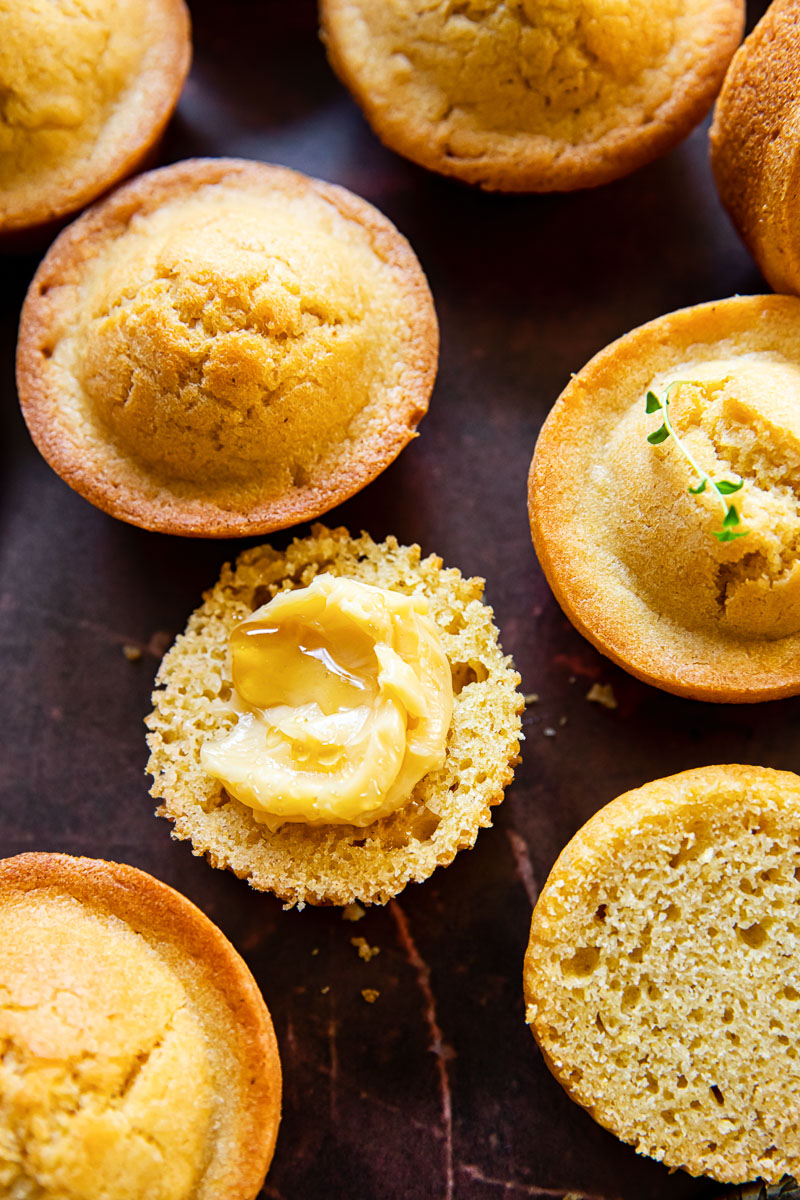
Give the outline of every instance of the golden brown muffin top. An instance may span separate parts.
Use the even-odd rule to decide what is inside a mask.
[[[755,700],[800,691],[800,564],[796,550],[800,542],[800,302],[789,297],[746,297],[700,306],[667,316],[631,332],[595,357],[568,385],[542,430],[532,465],[529,495],[535,546],[552,587],[571,619],[600,649],[638,676],[674,692],[711,700]],[[689,455],[713,479],[742,487],[723,501],[709,484],[692,494],[703,482],[672,437],[655,446],[647,441],[663,419],[663,410],[648,415],[644,403],[648,389],[663,399],[669,386],[671,423]],[[726,504],[734,503],[740,519],[735,540],[721,540]]]
[[[743,30],[744,6],[739,0],[534,0],[428,0],[322,0],[323,24],[332,62],[386,142],[421,164],[493,188],[516,190],[566,189],[604,182],[661,153],[686,133],[708,109]]]
[[[800,896],[800,777],[749,765],[702,767],[649,783],[605,806],[579,831],[557,859],[534,911],[524,973],[528,1020],[554,1075],[576,1101],[619,1137],[668,1166],[737,1184],[759,1177],[772,1184],[799,1171],[796,1099],[800,1083],[795,1034],[800,1007],[796,962],[800,948],[796,918]]]
[[[800,247],[798,201],[800,190],[800,124],[797,118],[797,97],[800,86],[800,8],[795,0],[773,0],[757,25],[733,57],[715,108],[714,120],[710,133],[711,160],[720,198],[769,285],[777,292],[800,293]]]
[[[56,5],[43,0],[0,0],[0,226],[0,231],[35,224],[79,207],[127,172],[130,159],[159,134],[176,100],[189,65],[190,50],[188,16],[181,0],[83,0],[82,4]]]
[[[383,216],[351,194],[281,168],[226,159],[177,164],[139,179],[66,231],[48,256],[31,288],[21,331],[20,392],[26,416],[43,453],[66,479],[101,507],[135,522],[175,532],[219,534],[279,527],[315,514],[355,491],[386,466],[410,438],[426,407],[437,357],[436,321],[426,283],[410,248]]]
[[[134,868],[62,856],[31,854],[0,862],[0,1088],[5,1100],[0,1132],[0,1186],[3,1196],[87,1200],[227,1200],[249,1200],[259,1188],[274,1142],[280,1103],[280,1071],[269,1017],[247,969],[216,928],[178,894]],[[251,1103],[255,1119],[242,1110]]]

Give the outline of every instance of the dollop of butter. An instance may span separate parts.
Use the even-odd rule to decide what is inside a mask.
[[[421,777],[442,766],[453,705],[452,673],[426,599],[322,573],[308,587],[281,592],[232,631],[230,649],[236,725],[228,734],[201,747],[202,766],[273,831],[285,822],[366,825],[404,806]]]

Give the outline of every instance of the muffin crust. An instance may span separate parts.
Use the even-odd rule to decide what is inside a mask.
[[[538,440],[529,478],[529,509],[536,552],[556,596],[575,626],[603,652],[638,677],[677,694],[714,701],[753,701],[800,692],[800,510],[797,503],[800,475],[800,304],[794,297],[740,297],[679,311],[636,329],[602,351],[572,379],[546,421]],[[734,498],[748,536],[724,543],[717,540],[723,513],[710,487],[697,496],[689,493],[699,481],[671,438],[656,447],[646,441],[661,419],[645,414],[645,393],[652,387],[661,395],[670,381],[682,381],[670,409],[676,429],[704,468],[717,479],[745,482]]]
[[[0,93],[4,94],[0,117],[0,234],[40,225],[78,210],[135,169],[156,144],[175,106],[189,68],[191,49],[188,12],[182,0],[86,0],[80,5],[53,5],[43,0],[28,0],[24,4],[7,1],[0,5]]]
[[[602,809],[578,832],[556,861],[534,911],[524,973],[528,1021],[550,1068],[569,1095],[620,1138],[667,1165],[735,1184],[758,1178],[772,1184],[799,1172],[797,1095],[800,1082],[795,1033],[800,1003],[797,974],[797,907],[800,902],[800,777],[786,772],[736,765],[690,770],[627,793]]]
[[[218,536],[276,529],[318,514],[355,492],[383,469],[411,438],[426,409],[436,367],[438,333],[430,293],[412,250],[389,222],[365,202],[345,191],[282,168],[233,160],[186,161],[139,178],[63,232],[37,272],[23,309],[18,356],[18,384],[23,411],[38,447],[63,478],[92,502],[121,518],[164,532]]]
[[[0,1188],[9,1200],[92,1200],[101,1194],[109,1200],[249,1200],[258,1192],[273,1152],[280,1112],[280,1064],[269,1014],[246,966],[217,928],[181,895],[139,870],[118,864],[47,854],[26,854],[0,862],[0,1015],[2,1122],[0,1141]]]
[[[716,108],[711,133],[711,161],[719,194],[735,226],[771,287],[777,292],[800,293],[800,127],[796,100],[800,86],[800,7],[795,0],[775,0],[731,61]]]
[[[743,30],[744,4],[737,0],[665,0],[632,3],[615,0],[576,0],[572,3],[484,0],[418,2],[413,0],[321,0],[323,31],[332,65],[358,101],[379,137],[395,150],[426,167],[490,189],[514,191],[568,190],[607,182],[660,155],[685,136],[708,110]]]

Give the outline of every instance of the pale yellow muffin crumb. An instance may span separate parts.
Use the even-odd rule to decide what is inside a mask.
[[[366,962],[368,962],[380,953],[380,947],[370,945],[366,938],[360,937],[355,937],[350,939],[352,945],[357,949],[359,957]]]
[[[23,310],[18,356],[18,387],[24,415],[43,455],[72,487],[114,515],[162,531],[210,536],[271,530],[315,516],[352,494],[380,472],[409,441],[426,409],[438,358],[438,329],[427,282],[409,245],[379,212],[351,193],[284,168],[221,158],[183,162],[142,176],[93,209],[61,235],[36,273]]]
[[[661,153],[681,139],[708,110],[743,31],[744,4],[738,0],[472,0],[322,0],[323,33],[333,65],[363,107],[376,132],[388,145],[423,165],[488,188],[543,191],[589,186],[613,179]]]
[[[91,200],[132,169],[157,139],[177,99],[190,62],[189,18],[183,0],[84,0],[79,4],[54,4],[44,0],[0,0],[0,232],[34,225],[74,210]]]
[[[269,1015],[251,976],[224,936],[187,900],[142,872],[122,865],[56,855],[27,854],[0,862],[0,1191],[6,1200],[250,1200],[260,1188],[274,1146],[280,1110],[280,1065]]]
[[[618,703],[612,684],[602,684],[594,682],[586,695],[586,699],[591,702],[596,703],[602,707],[612,710],[618,708]]]
[[[676,1168],[735,1184],[760,1177],[770,1183],[800,1172],[797,1096],[800,1084],[796,1031],[800,1010],[798,907],[800,903],[800,777],[784,772],[740,765],[695,769],[630,791],[599,811],[573,838],[554,866],[534,911],[524,973],[527,1019],[557,1080],[595,1119],[640,1151]]]
[[[229,565],[163,661],[153,699],[155,710],[148,719],[152,794],[163,801],[158,812],[174,821],[174,837],[191,839],[195,853],[204,854],[214,866],[228,867],[258,890],[271,890],[289,905],[309,903],[384,903],[412,880],[424,880],[439,865],[447,865],[459,850],[471,847],[480,828],[491,824],[491,806],[501,801],[518,755],[522,698],[517,689],[519,678],[500,647],[491,609],[481,601],[483,581],[463,578],[458,570],[444,568],[434,555],[422,560],[418,546],[400,546],[394,538],[376,544],[366,533],[354,539],[344,529],[330,530],[318,525],[307,539],[296,539],[283,554],[265,545],[244,552],[233,570]],[[323,570],[391,590],[425,595],[451,667],[455,697],[444,766],[422,778],[405,807],[367,827],[287,824],[271,834],[200,765],[202,742],[232,728],[236,718],[226,703],[231,690],[228,644],[232,628],[281,589],[306,586]]]

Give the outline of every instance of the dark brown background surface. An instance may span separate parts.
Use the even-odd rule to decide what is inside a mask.
[[[380,146],[326,65],[310,0],[195,1],[195,66],[164,146],[164,159],[229,154],[280,162],[345,185],[379,205],[411,240],[430,279],[443,332],[439,378],[420,437],[380,479],[328,519],[420,544],[467,572],[484,575],[506,648],[540,702],[525,712],[524,761],[491,830],[448,868],[352,926],[335,909],[283,913],[279,903],[193,857],[188,843],[173,843],[147,794],[142,723],[159,657],[226,560],[250,543],[176,540],[125,526],[89,506],[51,473],[32,446],[17,410],[13,374],[16,321],[35,258],[0,263],[0,387],[3,397],[0,637],[4,718],[0,853],[42,849],[113,858],[139,866],[182,890],[221,926],[250,964],[274,1016],[285,1072],[284,1119],[264,1197],[287,1200],[515,1200],[580,1194],[605,1200],[716,1198],[722,1189],[637,1157],[571,1103],[547,1072],[523,1020],[520,976],[532,902],[559,850],[591,813],[627,788],[691,766],[736,761],[800,770],[800,699],[758,706],[718,707],[673,698],[638,683],[605,661],[569,626],[549,593],[531,548],[525,506],[526,474],[538,427],[570,374],[611,339],[658,314],[698,301],[766,289],[718,205],[707,162],[705,126],[665,159],[601,190],[565,196],[505,197],[475,193],[409,165]],[[586,702],[592,681],[611,682],[620,702],[616,712]],[[382,952],[366,964],[349,942],[362,935]],[[124,644],[142,647],[142,661],[127,662]],[[367,986],[381,990],[372,1006],[360,994]]]

